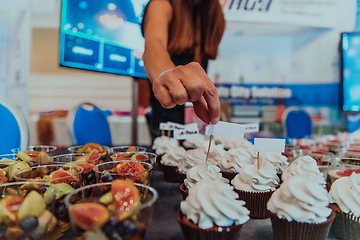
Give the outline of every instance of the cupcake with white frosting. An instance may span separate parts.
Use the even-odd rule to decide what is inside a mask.
[[[153,143],[152,148],[158,156],[156,160],[157,163],[160,163],[160,161],[163,155],[170,151],[173,147],[174,148],[178,146],[178,143],[176,139],[167,137],[168,136],[160,136],[156,138],[155,138]]]
[[[242,225],[249,220],[249,212],[244,206],[245,202],[237,199],[238,196],[230,185],[220,181],[202,179],[189,189],[189,194],[186,200],[182,201],[180,205],[180,209],[177,214],[177,218],[182,230],[185,239],[191,240],[200,239],[223,239],[232,240],[239,239]]]
[[[186,177],[183,181],[185,182],[180,185],[180,189],[182,193],[183,199],[185,199],[188,193],[188,189],[189,189],[194,186],[197,182],[203,179],[210,180],[217,180],[226,183],[230,182],[225,178],[223,178],[220,172],[220,168],[219,167],[212,164],[202,163],[200,163],[187,170]]]
[[[200,134],[198,136],[194,138],[186,139],[183,143],[183,147],[187,150],[195,149],[202,145],[206,140],[204,135]]]
[[[336,212],[336,216],[330,230],[331,234],[338,239],[355,240],[360,239],[360,174],[353,173],[350,177],[343,177],[336,180],[332,185],[329,194],[330,202],[333,203],[329,206]]]
[[[323,176],[318,167],[316,162],[312,157],[308,156],[303,156],[305,157],[300,157],[293,161],[283,172],[281,176],[282,180],[282,181],[286,181],[289,178],[296,175],[303,174],[311,174],[317,176],[317,182],[325,183]]]
[[[255,164],[242,167],[240,171],[231,182],[235,189],[235,190],[239,195],[239,199],[246,201],[246,206],[250,211],[250,217],[256,219],[261,219],[268,218],[269,216],[266,205],[272,194],[275,190],[279,183],[279,179],[276,173],[276,168],[270,163],[266,161],[260,163],[260,168]]]
[[[246,139],[240,139],[227,137],[219,136],[214,136],[214,139],[215,143],[219,145],[219,144],[224,146],[224,148],[228,150],[238,148],[249,148],[253,147],[253,144]]]
[[[177,173],[176,174],[176,170],[180,162],[183,158],[186,152],[186,151],[183,147],[177,146],[173,148],[161,158],[160,162],[159,167],[163,172],[164,177],[164,181],[176,183],[174,182],[180,182],[180,180]]]
[[[270,212],[270,216],[275,240],[291,239],[304,240],[312,239],[323,240],[327,239],[331,224],[335,217],[335,213],[328,207],[329,203],[328,193],[322,185],[317,182],[316,175],[308,174],[299,174],[288,178],[272,195],[266,206]]]

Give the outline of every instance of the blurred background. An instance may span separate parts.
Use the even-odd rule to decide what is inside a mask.
[[[140,25],[146,0],[22,0],[10,1],[0,0],[0,95],[14,102],[26,116],[30,131],[30,145],[45,143],[60,146],[71,146],[71,138],[65,129],[67,112],[84,102],[93,103],[107,113],[111,129],[113,145],[130,144],[132,112],[135,97],[138,145],[151,145],[145,115],[150,111],[148,84],[141,59],[144,46]],[[222,102],[223,120],[238,123],[259,123],[261,131],[258,136],[284,136],[283,117],[289,107],[297,107],[306,111],[311,117],[313,134],[336,134],[340,132],[354,132],[360,128],[360,83],[358,79],[360,63],[360,30],[359,4],[357,0],[277,1],[261,1],[221,0],[228,25],[220,46],[218,58],[209,63],[208,74],[216,85]],[[186,109],[186,123],[199,122],[189,105]]]

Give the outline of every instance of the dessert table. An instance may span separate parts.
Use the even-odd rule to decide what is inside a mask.
[[[148,229],[146,239],[149,240],[184,240],[180,226],[176,219],[176,213],[180,206],[180,203],[182,199],[178,183],[169,183],[164,181],[162,172],[157,169],[152,173],[151,186],[157,190],[159,194],[159,198],[155,204],[152,223]],[[241,236],[239,240],[274,240],[272,233],[271,223],[270,219],[251,219],[243,225],[241,232]],[[336,240],[336,238],[329,236],[328,240]]]

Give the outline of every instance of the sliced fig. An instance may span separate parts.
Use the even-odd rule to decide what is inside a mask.
[[[136,152],[137,151],[136,147],[132,146],[130,147],[125,151],[128,152]]]
[[[140,205],[140,193],[138,189],[135,185],[128,181],[122,180],[114,180],[112,183],[111,190],[113,198],[114,203],[116,208],[117,216],[118,220],[122,220],[127,218],[131,216],[137,212]]]
[[[136,183],[143,183],[146,178],[148,175],[148,173],[144,167],[140,162],[134,161],[123,161],[125,162],[120,162],[113,170],[112,168],[112,172],[115,173],[117,178],[122,179],[127,179],[132,181]]]
[[[82,168],[83,168],[83,174],[86,174],[92,171],[93,170],[94,164],[90,163],[80,163],[76,165]]]
[[[77,152],[83,152],[88,153],[95,149],[97,149],[99,153],[102,153],[103,152],[103,148],[99,144],[95,143],[88,143],[86,144],[81,148],[77,150],[79,151]]]
[[[70,182],[70,181],[75,179],[71,174],[65,171],[61,170],[59,170],[52,172],[50,175],[51,179],[51,183],[55,184],[60,183],[66,183]]]
[[[126,154],[123,154],[123,155],[115,157],[113,157],[113,161],[130,160],[131,160],[131,157],[125,157]],[[133,154],[132,152],[131,154]]]
[[[86,159],[88,163],[90,163],[94,165],[97,165],[98,164],[99,156],[99,151],[97,149],[93,149],[87,157],[87,159]]]
[[[23,203],[24,199],[18,196],[8,195],[9,196],[5,196],[0,202],[0,222],[2,222],[8,225],[11,223],[16,222],[17,218],[17,214],[22,203]]]
[[[131,160],[134,160],[142,162],[146,162],[149,158],[147,155],[138,153],[136,153],[131,156]]]
[[[97,203],[87,202],[85,203],[80,203],[70,206],[69,211],[70,214],[75,223],[80,227],[86,230],[95,230],[100,229],[102,225],[106,223],[109,219],[110,215],[108,210],[104,205]]]

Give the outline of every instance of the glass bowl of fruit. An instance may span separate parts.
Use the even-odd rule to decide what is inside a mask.
[[[73,153],[54,156],[53,159],[54,164],[61,164],[75,166],[79,166],[84,169],[83,170],[83,175],[82,179],[83,183],[82,185],[88,185],[96,183],[95,174],[94,170],[93,172],[93,167],[99,163],[99,159],[100,159],[99,155],[95,152],[91,153],[93,154],[77,153]]]
[[[349,177],[354,171],[356,174],[360,174],[360,165],[347,164],[343,162],[337,163],[335,169],[329,171],[328,174],[330,177],[331,183],[332,183],[339,178],[344,177]],[[358,159],[359,160],[360,162],[360,159]]]
[[[107,146],[100,145],[96,143],[88,143],[84,145],[82,145],[69,147],[68,150],[71,153],[79,153],[92,154],[97,153],[99,156],[101,161],[106,162],[109,160],[109,147]]]
[[[97,182],[100,183],[107,182],[111,182],[116,179],[131,180],[132,182],[146,185],[150,185],[151,175],[154,169],[153,165],[148,163],[128,160],[124,160],[120,161],[115,161],[99,164],[94,167]]]
[[[45,193],[45,199],[49,198],[54,200],[55,208],[55,215],[65,229],[69,227],[65,224],[69,222],[67,209],[64,203],[64,199],[66,195],[79,188],[82,186],[82,175],[83,169],[78,166],[72,166],[56,164],[54,165],[46,165],[33,168],[25,169],[19,171],[14,174],[14,177],[18,182],[23,181],[27,181],[35,184],[50,183],[53,185]]]
[[[31,154],[38,154],[40,152],[45,152],[51,156],[55,151],[57,148],[56,146],[44,145],[39,145],[37,146],[28,146],[24,148],[18,148],[12,149],[12,152],[16,154],[17,153],[20,151],[22,151]]]
[[[109,151],[110,155],[116,154],[116,153],[133,152],[146,152],[146,147],[136,146],[117,146],[113,147],[110,147]]]
[[[51,164],[51,156],[54,152],[56,150],[56,146],[29,146],[24,149],[17,148],[13,149],[12,148],[12,153],[17,154],[17,158],[20,160],[28,162],[32,161],[36,161],[39,165],[44,165]]]
[[[112,182],[96,184],[78,189],[70,194],[65,199],[65,204],[68,206],[72,229],[66,234],[72,237],[81,237],[87,239],[120,239],[125,240],[136,239],[138,240],[145,239],[146,230],[150,224],[152,217],[153,207],[158,197],[157,191],[153,188],[149,186],[130,182],[125,180],[115,180]],[[87,194],[91,191],[91,195]]]
[[[48,183],[35,184],[32,182],[14,182],[12,183],[0,184],[0,239],[56,239],[62,236],[57,233],[57,227],[58,221],[54,213],[54,201],[45,198],[45,193],[52,185]]]
[[[318,166],[321,173],[323,174],[325,180],[326,178],[327,180],[328,171],[332,169],[334,166],[336,159],[335,155],[333,153],[320,150],[316,149],[318,150],[314,150],[310,151],[308,155],[309,155],[314,159],[316,160]]]
[[[147,152],[123,152],[125,153],[120,153],[112,154],[109,158],[113,161],[126,160],[131,160],[140,162],[144,162],[152,164],[155,167],[157,155],[153,153]]]

